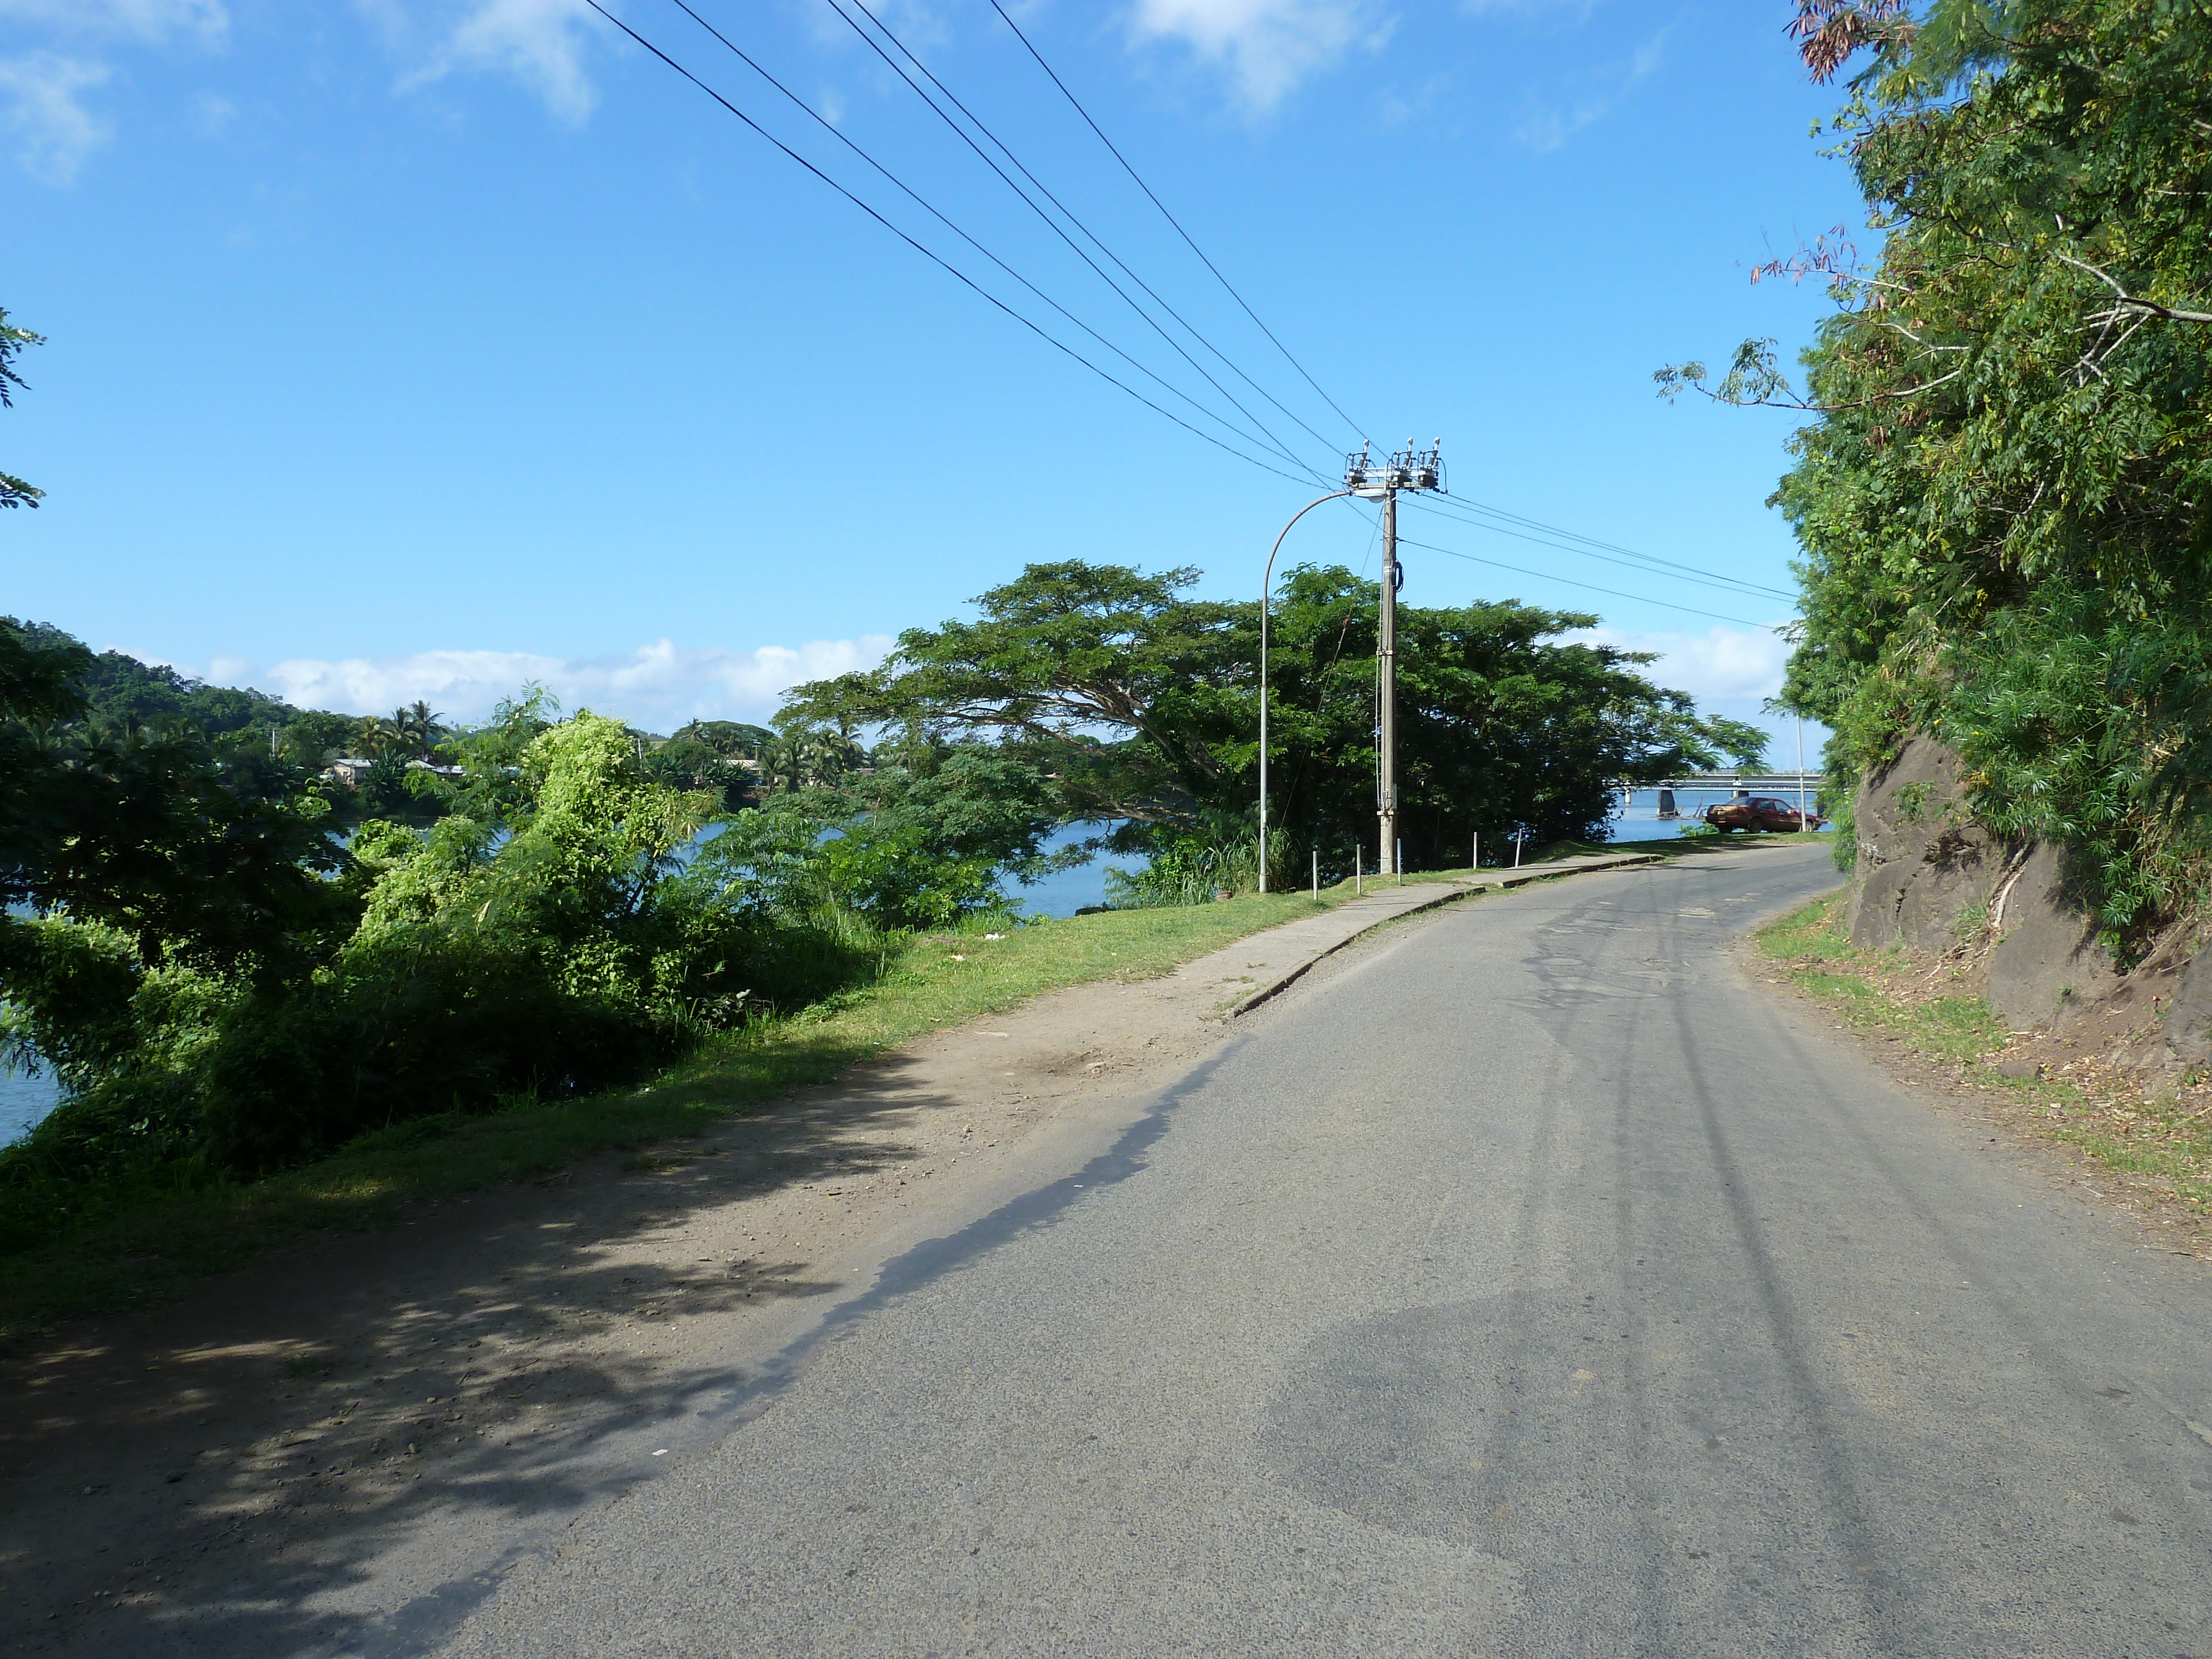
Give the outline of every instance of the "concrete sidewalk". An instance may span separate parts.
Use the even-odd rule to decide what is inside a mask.
[[[1372,878],[1365,895],[1309,918],[1287,923],[1249,937],[1182,967],[1172,977],[1218,987],[1224,1017],[1233,1018],[1252,1010],[1297,981],[1319,961],[1388,922],[1480,893],[1519,886],[1565,875],[1641,866],[1662,861],[1651,853],[1574,856],[1518,869],[1487,871],[1469,878],[1425,878],[1398,886],[1389,877]]]

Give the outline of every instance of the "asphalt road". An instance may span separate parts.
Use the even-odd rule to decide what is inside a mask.
[[[900,1262],[711,1440],[426,1623],[404,1645],[471,1656],[1280,1655],[2212,1656],[2212,1277],[2051,1182],[2049,1163],[1905,1094],[1795,1005],[1742,981],[1728,953],[1752,921],[1833,883],[1819,852],[1776,850],[1566,882],[1405,924],[1279,1000],[1088,1170]]]

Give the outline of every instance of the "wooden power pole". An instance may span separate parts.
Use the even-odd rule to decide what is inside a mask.
[[[1402,876],[1399,865],[1399,796],[1395,752],[1396,735],[1395,661],[1397,635],[1396,601],[1401,578],[1397,556],[1397,495],[1401,490],[1443,490],[1444,487],[1439,443],[1423,453],[1409,440],[1407,448],[1376,468],[1365,450],[1347,459],[1346,485],[1354,494],[1382,502],[1382,568],[1377,653],[1377,754],[1378,872]]]

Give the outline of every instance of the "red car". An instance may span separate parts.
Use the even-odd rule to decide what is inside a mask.
[[[1803,829],[1818,829],[1826,822],[1819,814],[1809,814],[1802,819],[1796,805],[1778,797],[1741,797],[1705,807],[1704,821],[1724,831],[1741,830],[1770,832],[1795,832]]]

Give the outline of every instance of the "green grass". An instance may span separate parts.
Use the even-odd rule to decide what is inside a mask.
[[[520,1100],[494,1114],[427,1116],[364,1135],[319,1162],[260,1180],[228,1180],[171,1171],[70,1194],[71,1218],[36,1248],[0,1258],[0,1344],[14,1346],[62,1316],[143,1305],[174,1296],[194,1279],[236,1267],[307,1234],[385,1227],[407,1206],[552,1175],[580,1158],[690,1136],[934,1030],[1005,1010],[1043,991],[1109,978],[1154,977],[1247,934],[1330,908],[1352,894],[1350,883],[1323,890],[1318,907],[1305,890],[1184,908],[1120,911],[1009,928],[994,923],[903,939],[885,955],[877,981],[720,1041],[645,1085],[554,1103]],[[666,1155],[632,1159],[636,1167],[659,1166]]]
[[[1851,945],[1842,928],[1844,895],[1833,893],[1766,926],[1757,935],[1759,950],[1783,965],[1793,984],[1826,1004],[1845,1027],[1895,1039],[1923,1054],[1957,1066],[1961,1080],[1995,1095],[2051,1139],[2079,1147],[2108,1167],[2152,1179],[2199,1216],[2212,1216],[2212,1097],[2197,1080],[2186,1089],[2148,1097],[2120,1087],[2121,1079],[2087,1074],[2106,1086],[2086,1088],[2065,1079],[2003,1077],[1990,1064],[2007,1043],[2007,1024],[1984,1000],[1968,995],[1905,996],[1893,987],[1910,967],[1901,951],[1875,951]]]

